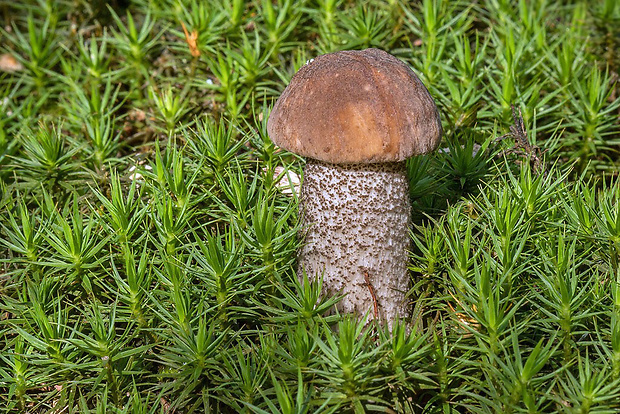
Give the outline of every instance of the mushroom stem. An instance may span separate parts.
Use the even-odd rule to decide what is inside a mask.
[[[354,312],[361,316],[368,312],[372,318],[378,317],[390,325],[393,319],[406,316],[405,296],[409,285],[408,265],[410,208],[408,185],[405,162],[366,164],[332,164],[310,159],[305,167],[301,195],[302,220],[306,229],[305,243],[299,253],[299,275],[304,270],[311,279],[323,274],[323,294],[347,294],[337,307],[344,312]]]

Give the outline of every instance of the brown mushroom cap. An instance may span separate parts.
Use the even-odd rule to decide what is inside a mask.
[[[428,91],[412,70],[405,64],[390,54],[378,49],[368,49],[360,51],[344,51],[319,56],[298,71],[275,104],[268,121],[268,133],[275,144],[297,154],[330,163],[368,163],[401,161],[414,155],[430,152],[438,146],[442,131],[438,110]]]

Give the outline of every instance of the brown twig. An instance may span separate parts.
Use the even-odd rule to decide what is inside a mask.
[[[373,302],[373,304],[375,319],[379,320],[378,319],[378,306],[375,292],[373,287],[369,279],[368,272],[364,270],[364,276],[366,285],[368,288],[370,292]]]

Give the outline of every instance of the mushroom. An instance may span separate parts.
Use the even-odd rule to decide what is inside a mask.
[[[300,212],[305,231],[305,241],[298,254],[298,277],[305,271],[311,279],[322,276],[324,294],[346,294],[337,307],[342,312],[364,315],[369,312],[372,317],[391,324],[393,320],[408,315],[405,296],[409,286],[408,253],[410,246],[409,228],[411,211],[405,160],[411,156],[430,152],[438,146],[442,131],[438,111],[427,89],[408,66],[390,54],[377,49],[368,49],[360,51],[344,51],[318,56],[299,70],[277,101],[270,115],[267,126],[270,138],[278,146],[307,158],[301,191]]]

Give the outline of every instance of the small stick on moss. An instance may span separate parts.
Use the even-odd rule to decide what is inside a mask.
[[[516,109],[514,105],[511,105],[514,124],[509,127],[510,132],[497,138],[495,142],[500,141],[508,137],[513,137],[515,140],[514,148],[509,149],[503,152],[510,153],[516,153],[524,155],[532,161],[534,172],[539,173],[544,171],[544,166],[541,157],[545,151],[541,151],[539,147],[531,144],[528,139],[524,122],[520,108]]]

